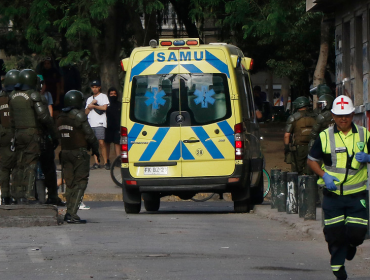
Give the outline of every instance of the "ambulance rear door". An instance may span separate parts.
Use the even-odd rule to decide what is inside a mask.
[[[155,49],[151,50],[139,51],[134,54],[130,78],[130,85],[131,89],[130,102],[127,118],[128,140],[128,150],[129,170],[131,175],[135,178],[181,177],[181,151],[177,144],[180,142],[180,128],[176,122],[176,118],[180,109],[180,100],[178,90],[173,88],[174,79],[177,75],[179,66],[176,57],[178,57],[178,51],[170,51],[167,49]]]

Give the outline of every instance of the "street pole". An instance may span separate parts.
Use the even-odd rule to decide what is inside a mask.
[[[288,172],[287,175],[287,186],[286,207],[286,213],[289,214],[297,214],[298,212],[298,173],[296,172]]]
[[[308,176],[305,190],[304,195],[305,212],[304,216],[304,220],[316,220],[316,211],[317,191],[316,176],[310,175],[312,176]]]
[[[271,169],[271,209],[275,209],[276,207],[276,202],[277,190],[279,182],[281,169]]]
[[[304,199],[305,192],[308,179],[308,176],[306,175],[300,175],[302,176],[298,176],[298,180],[299,184],[298,189],[298,210],[299,216],[300,218],[304,218],[306,210],[305,208]]]
[[[280,212],[285,212],[286,210],[286,205],[287,187],[287,172],[283,171],[280,174],[280,179],[278,183],[278,187],[276,201],[276,205],[279,213]]]

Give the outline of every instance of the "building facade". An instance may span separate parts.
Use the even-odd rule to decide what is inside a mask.
[[[360,125],[370,127],[370,85],[369,68],[370,54],[369,50],[370,44],[370,0],[358,0],[354,1],[346,0],[307,0],[306,5],[307,11],[321,11],[325,13],[327,18],[334,21],[335,27],[336,84],[337,95],[343,94],[349,96],[353,101],[356,108],[355,122]]]

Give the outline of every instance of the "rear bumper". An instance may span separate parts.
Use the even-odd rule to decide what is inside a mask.
[[[244,173],[243,170],[243,165],[236,165],[233,174],[228,176],[212,177],[194,177],[186,178],[182,177],[178,178],[155,178],[141,179],[133,178],[129,172],[129,168],[123,168],[121,169],[123,181],[132,180],[136,181],[136,185],[129,185],[125,184],[125,188],[128,190],[138,190],[141,192],[168,192],[172,193],[181,192],[225,192],[240,188],[243,186]],[[228,183],[229,178],[239,178],[239,182]]]

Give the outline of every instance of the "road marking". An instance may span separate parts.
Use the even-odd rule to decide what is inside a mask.
[[[71,246],[72,244],[70,239],[66,232],[58,232],[56,235],[57,242],[61,245],[66,246]]]
[[[1,250],[0,248],[0,262],[7,262],[8,260],[7,255],[5,250]]]
[[[41,249],[37,248],[27,248],[28,256],[29,256],[32,263],[42,263],[44,262],[44,258],[42,254]]]

